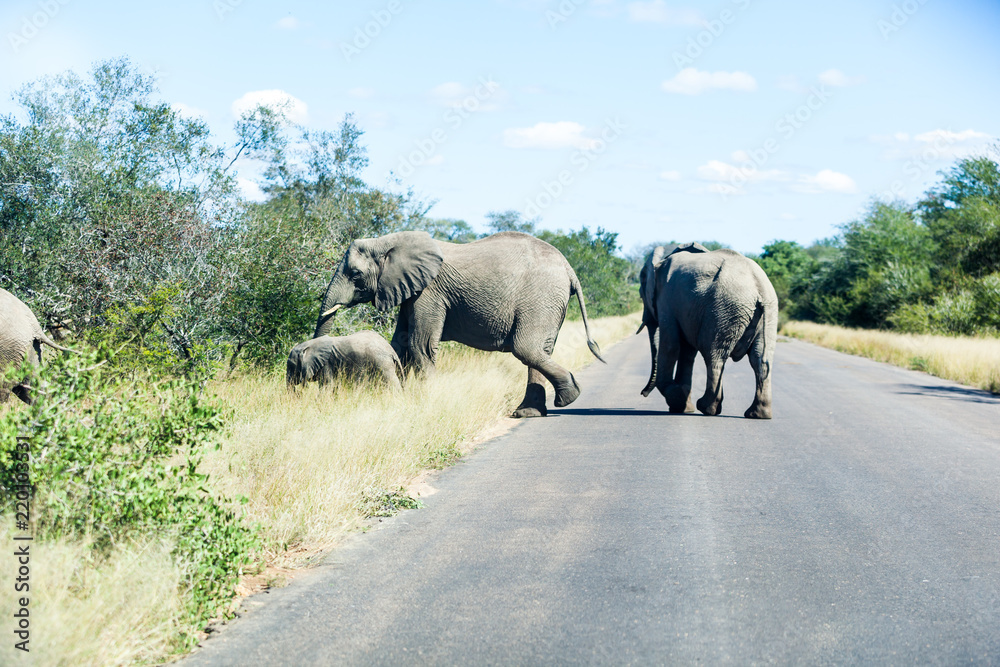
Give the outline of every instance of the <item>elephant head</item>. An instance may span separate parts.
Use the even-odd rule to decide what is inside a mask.
[[[331,328],[333,314],[342,307],[350,307],[360,303],[373,302],[378,309],[386,310],[399,306],[402,302],[419,293],[436,277],[444,260],[437,244],[428,233],[420,231],[396,232],[379,238],[359,239],[351,244],[334,274],[325,293],[314,337],[324,336]]]
[[[707,248],[695,242],[680,245],[656,246],[647,259],[645,264],[640,273],[640,294],[643,304],[643,311],[642,322],[636,333],[638,334],[645,326],[649,334],[652,361],[650,378],[640,394],[646,398],[655,386],[658,374],[657,366],[660,334],[658,314],[656,305],[657,273],[662,266],[668,263],[669,257],[679,252],[689,252],[696,253],[709,252]]]
[[[290,353],[286,363],[286,383],[289,388],[294,388],[299,385],[303,385],[317,377],[318,373],[322,370],[322,360],[318,359],[310,348],[297,345]]]

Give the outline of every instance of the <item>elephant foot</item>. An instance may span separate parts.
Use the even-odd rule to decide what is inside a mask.
[[[570,373],[571,386],[557,389],[554,404],[557,407],[564,407],[575,401],[579,396],[581,391],[574,377]]]
[[[546,403],[546,395],[544,386],[537,383],[528,383],[525,394],[521,403],[511,416],[515,418],[543,417],[547,415]]]
[[[697,401],[697,409],[706,416],[714,416],[721,413],[722,399],[715,399],[714,397],[704,396]]]
[[[671,385],[665,390],[664,394],[668,407],[670,413],[678,414],[690,412],[693,412],[694,408],[691,402],[689,393],[685,393],[678,385]]]
[[[743,417],[753,419],[772,419],[772,411],[770,406],[756,403],[749,407],[745,412]]]

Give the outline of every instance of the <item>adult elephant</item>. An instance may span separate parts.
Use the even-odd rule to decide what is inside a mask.
[[[706,362],[707,380],[705,393],[697,402],[697,409],[708,416],[721,413],[723,394],[721,379],[727,358],[737,361],[748,355],[756,377],[755,400],[743,415],[748,418],[770,419],[772,415],[771,394],[771,371],[777,334],[778,300],[772,285],[764,272],[756,263],[737,252],[727,249],[710,251],[696,242],[670,248],[659,246],[650,255],[640,275],[640,291],[644,305],[643,324],[649,331],[652,362],[650,378],[641,395],[648,396],[654,386],[663,394],[671,412],[692,411],[690,400],[693,364],[698,351]]]
[[[35,366],[42,362],[42,344],[63,351],[72,351],[53,342],[43,331],[35,315],[26,304],[9,292],[0,287],[0,376],[10,368],[20,366],[26,358]],[[11,392],[27,404],[32,404],[31,388],[26,379],[16,384],[5,383],[0,380],[0,403],[6,402]]]
[[[286,383],[292,388],[315,380],[322,386],[342,376],[360,379],[369,378],[394,390],[401,390],[402,371],[401,364],[396,352],[384,338],[373,331],[361,331],[350,335],[337,337],[323,336],[300,343],[291,349],[286,366]]]
[[[572,294],[578,298],[590,350],[601,361],[600,351],[590,334],[583,294],[576,274],[558,249],[532,236],[516,232],[503,232],[464,245],[437,241],[424,231],[407,231],[352,242],[326,290],[314,336],[324,336],[332,325],[332,316],[338,309],[372,301],[381,311],[400,306],[392,344],[405,365],[424,372],[434,366],[440,341],[456,341],[480,350],[510,352],[529,368],[526,392],[513,417],[546,416],[544,378],[554,386],[556,407],[567,406],[579,396],[580,389],[573,375],[550,358]]]

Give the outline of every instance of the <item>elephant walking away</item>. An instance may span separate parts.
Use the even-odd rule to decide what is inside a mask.
[[[748,418],[770,419],[772,415],[771,392],[771,373],[777,336],[778,304],[776,293],[765,273],[756,263],[737,252],[727,249],[710,251],[695,242],[671,248],[660,246],[651,253],[640,275],[640,292],[644,306],[642,326],[649,331],[652,362],[651,375],[642,395],[647,396],[655,386],[665,398],[671,412],[691,412],[690,396],[694,358],[699,351],[704,358],[708,376],[704,395],[697,402],[697,409],[708,416],[720,414],[723,399],[722,376],[727,358],[737,361],[748,355],[756,377],[755,400],[743,415]]]
[[[381,311],[400,306],[392,344],[405,365],[424,372],[433,368],[440,341],[455,341],[480,350],[510,352],[529,368],[525,397],[514,413],[515,418],[546,415],[544,377],[554,386],[556,407],[570,405],[581,393],[574,376],[550,358],[572,294],[578,298],[590,351],[602,361],[599,348],[590,335],[584,299],[577,276],[562,254],[554,247],[528,234],[505,231],[464,245],[437,241],[425,232],[411,231],[353,241],[333,276],[324,296],[315,334],[322,337],[332,325],[331,317],[338,309],[372,301]]]
[[[340,377],[370,378],[394,390],[401,390],[403,374],[400,361],[396,353],[386,340],[373,331],[364,331],[341,337],[322,336],[300,343],[291,350],[287,361],[286,380],[290,388],[315,380],[322,386]]]
[[[9,292],[0,287],[0,375],[13,367],[19,367],[26,358],[35,366],[42,362],[42,344],[47,345],[55,349],[68,352],[72,351],[57,344],[44,333],[35,315],[26,304]],[[26,379],[17,384],[0,383],[0,403],[6,402],[11,392],[30,406],[32,402],[31,388]]]

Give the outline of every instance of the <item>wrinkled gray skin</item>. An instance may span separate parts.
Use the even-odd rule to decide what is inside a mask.
[[[315,335],[322,336],[330,329],[334,310],[372,301],[381,311],[400,306],[392,344],[405,365],[423,373],[433,369],[440,341],[456,341],[480,350],[510,352],[529,368],[525,396],[513,417],[546,416],[544,377],[555,387],[555,406],[567,406],[579,396],[580,389],[574,377],[550,358],[572,294],[578,297],[590,350],[600,360],[599,348],[590,335],[583,295],[576,274],[558,249],[530,235],[507,231],[463,245],[437,241],[425,232],[412,231],[353,241],[335,272],[324,297]]]
[[[39,365],[42,360],[42,344],[64,351],[71,351],[53,342],[43,331],[37,319],[28,306],[8,291],[0,288],[0,375],[13,367],[21,366],[26,357],[32,365]],[[31,388],[26,379],[17,384],[0,383],[0,403],[6,402],[11,392],[30,406],[32,402]]]
[[[290,351],[286,368],[286,381],[290,388],[315,380],[322,386],[341,376],[360,378],[370,378],[395,390],[401,390],[403,374],[399,357],[387,341],[374,331],[364,331],[341,337],[322,336],[298,344]]]
[[[737,361],[748,355],[756,377],[755,400],[743,415],[748,418],[770,419],[772,415],[771,398],[771,372],[777,333],[778,303],[774,289],[763,270],[753,261],[730,249],[711,251],[696,243],[672,247],[657,247],[649,257],[640,275],[640,292],[644,306],[642,326],[649,331],[652,362],[651,376],[641,395],[648,396],[654,386],[665,396],[670,412],[692,412],[690,396],[694,358],[701,353],[707,365],[706,393],[697,401],[697,409],[708,416],[720,414],[723,397],[721,380],[726,359]]]

